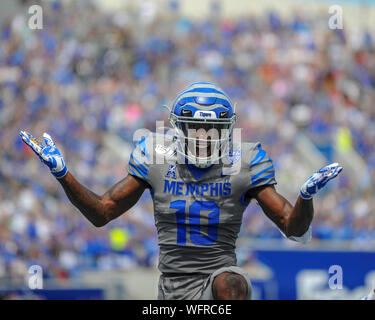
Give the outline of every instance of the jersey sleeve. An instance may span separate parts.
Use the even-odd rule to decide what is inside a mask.
[[[257,143],[255,147],[251,150],[250,155],[250,163],[248,164],[249,168],[250,180],[250,188],[253,188],[266,185],[272,185],[277,183],[275,177],[275,172],[272,159],[270,157],[264,149],[262,149],[261,144]]]
[[[150,174],[151,161],[152,151],[152,145],[150,145],[150,140],[152,140],[150,136],[146,136],[138,142],[130,155],[129,161],[126,167],[128,173],[141,179],[145,181],[150,184],[149,178]]]

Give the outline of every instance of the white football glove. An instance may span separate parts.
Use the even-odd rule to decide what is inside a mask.
[[[306,200],[311,199],[313,195],[317,193],[317,191],[324,187],[328,181],[334,178],[341,172],[343,168],[337,163],[333,163],[322,168],[312,175],[306,181],[302,186],[300,190],[300,196]]]
[[[66,166],[62,156],[57,148],[54,143],[51,137],[47,132],[43,134],[45,145],[26,131],[21,131],[20,135],[23,141],[37,154],[41,161],[49,167],[51,172],[57,179],[61,179],[67,174],[68,170]]]

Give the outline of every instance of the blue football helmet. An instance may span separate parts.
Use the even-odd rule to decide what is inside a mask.
[[[237,118],[234,112],[231,100],[225,92],[215,84],[207,82],[196,82],[187,87],[179,94],[174,102],[170,112],[169,121],[174,129],[178,145],[177,152],[183,155],[188,162],[198,167],[203,168],[208,167],[213,164],[218,163],[221,158],[228,154],[233,130]]]

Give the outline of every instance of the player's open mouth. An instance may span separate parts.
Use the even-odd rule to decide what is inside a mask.
[[[210,137],[206,138],[208,139],[196,139],[196,143],[195,154],[197,157],[202,158],[210,157],[211,155],[211,146]]]

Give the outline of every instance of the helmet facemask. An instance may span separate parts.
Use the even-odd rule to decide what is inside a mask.
[[[227,111],[221,112],[218,119],[209,118],[205,117],[206,112],[198,112],[198,116],[192,115],[192,111],[187,109],[182,109],[181,116],[171,113],[169,120],[176,132],[178,147],[177,151],[185,157],[188,163],[192,164],[200,168],[205,168],[219,162],[221,158],[228,154],[230,147],[232,133],[236,120],[236,115],[234,114],[229,119]],[[199,114],[204,114],[200,118]]]

